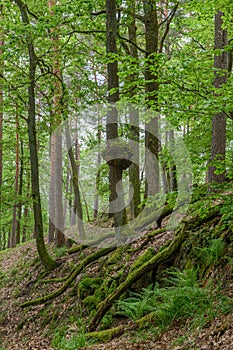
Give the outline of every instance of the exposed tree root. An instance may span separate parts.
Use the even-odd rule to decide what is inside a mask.
[[[157,312],[152,312],[147,315],[141,318],[135,322],[130,322],[129,324],[101,331],[92,332],[88,333],[85,335],[86,339],[93,339],[100,342],[107,342],[128,332],[137,330],[138,329],[144,329],[151,326],[151,323],[155,321],[157,316]]]
[[[107,297],[102,303],[101,301],[99,308],[89,326],[90,331],[94,331],[97,327],[103,317],[106,313],[111,307],[114,301],[119,298],[120,295],[124,292],[136,281],[145,274],[153,269],[155,269],[160,263],[165,261],[177,250],[181,243],[185,240],[187,233],[184,229],[185,225],[183,224],[181,229],[181,233],[174,239],[168,247],[157,254],[154,257],[127,276],[126,280],[122,283],[110,294]]]
[[[85,249],[89,247],[88,245],[82,244],[81,245],[75,246],[71,248],[66,252],[69,254],[73,254],[79,252],[80,252]]]
[[[54,292],[37,299],[30,300],[21,304],[21,307],[24,308],[28,306],[36,305],[41,304],[57,297],[67,290],[67,289],[77,276],[82,270],[83,268],[87,266],[92,262],[99,259],[101,257],[106,255],[117,248],[113,247],[108,247],[110,248],[105,248],[101,249],[94,253],[88,256],[78,264],[78,265],[71,273],[68,277],[64,284],[58,289]]]
[[[141,218],[139,222],[136,224],[135,229],[136,231],[140,231],[141,230],[152,223],[155,222],[157,223],[158,228],[161,228],[161,224],[163,219],[172,213],[174,208],[174,204],[169,204],[164,207],[163,208],[156,211],[155,211],[146,217]]]
[[[92,332],[88,333],[85,335],[86,339],[93,339],[100,342],[107,342],[115,338],[120,336],[128,331],[136,330],[138,327],[137,323],[134,323],[127,326],[121,326],[101,331],[96,332]]]
[[[122,335],[127,332],[134,331],[138,329],[144,329],[149,326],[151,326],[151,322],[156,322],[157,315],[156,311],[152,312],[138,320],[125,326],[121,326],[101,331],[87,333],[85,336],[87,340],[92,339],[99,342],[107,342],[113,339]],[[232,315],[228,314],[222,325],[213,331],[214,335],[218,337],[219,338],[225,331],[225,330],[229,328],[231,324],[233,319]]]
[[[182,223],[180,225],[176,231],[174,240],[172,241],[148,261],[129,273],[125,280],[110,294],[99,304],[99,308],[96,313],[90,324],[89,329],[91,332],[95,330],[105,314],[111,307],[115,300],[119,298],[122,294],[125,291],[136,281],[149,272],[157,268],[162,263],[168,262],[186,239],[189,235],[190,230],[194,229],[203,223],[214,217],[219,211],[219,207],[215,206],[204,218],[193,217],[189,217]],[[21,304],[23,308],[44,303],[57,297],[66,291],[81,271],[92,262],[108,254],[118,248],[114,247],[110,247],[106,248],[103,248],[88,256],[79,263],[64,280],[60,279],[55,280],[55,282],[64,282],[62,286],[55,291],[42,297],[32,300],[27,301]]]
[[[166,229],[164,228],[159,229],[159,228],[155,230],[152,230],[154,231],[148,233],[145,237],[145,240],[142,242],[143,243],[135,248],[130,248],[129,251],[131,253],[136,252],[140,250],[147,245],[150,241],[154,239],[154,237],[162,233],[165,233],[166,231]]]
[[[67,276],[62,278],[58,278],[46,279],[40,281],[40,283],[46,284],[53,283],[60,283],[64,282],[68,279],[70,275]],[[72,273],[75,268],[76,270],[76,266],[72,271]]]
[[[98,239],[88,241],[86,244],[84,243],[77,246],[75,246],[71,248],[67,251],[69,255],[70,254],[73,254],[81,251],[89,247],[96,247],[105,240],[116,237],[115,236],[115,233],[110,232],[105,235],[104,235]]]
[[[106,313],[111,307],[116,299],[117,299],[135,282],[150,271],[157,269],[160,264],[169,261],[169,259],[173,257],[174,253],[178,250],[181,245],[186,239],[189,236],[190,230],[194,229],[200,225],[204,222],[206,222],[216,215],[219,211],[219,206],[212,208],[213,209],[202,218],[196,217],[190,217],[185,220],[185,222],[181,223],[178,229],[176,230],[175,237],[171,243],[165,248],[160,251],[152,258],[147,262],[142,265],[135,270],[130,273],[126,278],[112,293],[108,295],[104,301],[100,303],[99,308],[96,313],[89,326],[89,331],[94,331],[97,327]]]

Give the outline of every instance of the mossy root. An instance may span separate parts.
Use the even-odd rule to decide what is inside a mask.
[[[67,290],[70,285],[75,279],[79,273],[83,270],[83,268],[87,266],[92,262],[99,259],[101,257],[106,255],[117,248],[113,247],[109,247],[107,248],[103,248],[88,256],[79,263],[78,265],[69,276],[69,277],[61,287],[52,293],[46,295],[40,298],[35,299],[27,301],[21,304],[21,307],[24,308],[28,306],[36,305],[44,303],[48,301],[57,297]]]
[[[144,275],[152,270],[156,269],[162,263],[168,262],[173,257],[175,252],[179,249],[182,243],[186,240],[190,233],[192,229],[196,228],[203,223],[206,222],[215,216],[219,211],[219,206],[216,206],[209,211],[203,218],[195,217],[188,217],[184,222],[180,224],[175,233],[175,237],[168,246],[161,251],[158,252],[155,256],[128,275],[124,281],[110,294],[106,297],[104,301],[100,303],[99,307],[89,326],[89,331],[94,331],[97,327],[106,313],[111,307],[116,299],[118,299],[130,286]]]

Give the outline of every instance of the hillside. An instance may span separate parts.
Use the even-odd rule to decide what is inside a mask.
[[[83,247],[73,247],[68,251],[62,248],[50,251],[61,264],[52,274],[44,271],[38,258],[34,241],[0,253],[0,349],[22,350],[37,349],[139,349],[193,350],[202,349],[212,349],[231,350],[233,346],[233,283],[232,274],[233,268],[232,209],[232,194],[229,183],[223,192],[194,201],[191,205],[188,214],[175,230],[167,232],[165,228],[166,217],[161,228],[157,228],[156,222],[151,222],[142,236],[132,243],[113,249]]]

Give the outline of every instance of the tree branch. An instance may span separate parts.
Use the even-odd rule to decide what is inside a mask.
[[[164,45],[164,43],[166,39],[169,32],[171,22],[174,17],[179,5],[179,2],[178,2],[173,9],[167,18],[166,21],[167,22],[165,30],[160,42],[159,52],[161,53]]]
[[[118,33],[118,37],[123,40],[129,43],[134,46],[141,52],[145,54],[146,54],[146,51],[138,46],[137,44],[129,39],[122,36]]]
[[[105,10],[100,10],[96,12],[92,12],[91,15],[92,16],[98,16],[102,14],[106,14],[106,10],[104,9]]]
[[[135,18],[136,19],[137,19],[143,22],[144,24],[145,20],[145,16],[140,15],[132,12],[125,8],[121,7],[116,10],[121,11]]]

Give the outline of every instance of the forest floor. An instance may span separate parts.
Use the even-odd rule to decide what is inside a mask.
[[[39,284],[31,290],[31,286],[35,284],[38,272],[41,272],[40,262],[34,259],[37,254],[34,240],[7,251],[0,253],[0,350],[34,350],[38,349],[43,350],[57,349],[51,345],[51,341],[53,334],[50,329],[51,319],[55,318],[59,318],[58,314],[53,314],[54,310],[59,310],[61,323],[66,314],[66,310],[72,309],[74,301],[74,297],[67,298],[65,302],[62,296],[52,301],[53,308],[48,318],[48,322],[41,323],[42,317],[46,312],[43,305],[35,306],[28,309],[23,309],[19,306],[22,302],[35,297],[34,292],[38,297],[38,291],[42,288]],[[92,345],[84,347],[79,347],[79,349],[97,350],[103,349],[110,350],[116,349],[129,350],[141,350],[145,349],[164,350],[233,350],[233,314],[228,314],[224,316],[218,317],[209,323],[207,323],[202,330],[197,329],[190,332],[189,324],[174,324],[159,337],[155,338],[153,332],[149,330],[133,331],[127,333],[106,343]],[[221,292],[232,298],[233,296],[233,282],[230,280],[225,283]],[[160,245],[164,244],[164,240],[163,235],[158,238],[157,244]],[[70,330],[79,332],[78,328]],[[70,347],[66,349],[76,349],[76,347]],[[72,261],[73,257],[67,257]],[[27,276],[24,275],[27,270]]]

